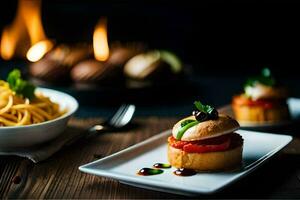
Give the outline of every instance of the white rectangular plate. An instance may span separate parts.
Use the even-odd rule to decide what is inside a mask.
[[[167,137],[171,134],[171,130],[168,130],[145,141],[104,158],[79,167],[79,170],[88,173],[114,179],[126,184],[149,189],[166,192],[178,194],[188,195],[207,194],[215,192],[221,189],[242,177],[251,172],[289,143],[292,139],[292,136],[258,132],[241,130],[237,131],[244,139],[243,162],[243,166],[240,170],[232,172],[202,173],[199,173],[193,176],[186,177],[182,177],[174,175],[175,168],[168,169],[164,169],[164,173],[158,175],[148,176],[141,176],[136,174],[141,168],[148,167],[152,167],[154,163],[160,162],[163,163],[168,163],[167,158]]]

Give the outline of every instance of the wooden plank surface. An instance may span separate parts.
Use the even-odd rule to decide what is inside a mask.
[[[177,119],[171,118],[140,118],[135,120],[132,129],[123,132],[103,134],[88,140],[82,140],[76,143],[66,147],[45,161],[35,164],[24,158],[9,156],[0,156],[0,197],[3,198],[75,198],[85,199],[89,198],[122,199],[133,199],[182,198],[186,197],[141,189],[121,184],[116,181],[83,173],[78,170],[78,166],[111,154],[144,140],[171,127]],[[300,198],[300,139],[295,135],[293,142],[279,155],[252,174],[215,195],[203,196],[207,198]],[[70,122],[71,127],[66,131],[82,131],[98,121],[100,119],[93,119],[83,120],[75,119]]]

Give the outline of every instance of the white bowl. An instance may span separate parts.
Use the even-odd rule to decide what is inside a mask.
[[[0,127],[0,149],[9,149],[25,147],[31,146],[43,143],[52,139],[56,137],[64,131],[70,118],[75,112],[78,108],[78,103],[75,98],[65,93],[50,89],[41,88],[37,88],[37,91],[50,98],[52,102],[58,103],[61,110],[66,109],[67,111],[65,114],[55,119],[51,120],[41,123],[37,124],[14,127]]]

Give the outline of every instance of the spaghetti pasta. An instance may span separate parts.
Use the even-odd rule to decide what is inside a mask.
[[[59,105],[53,102],[48,98],[39,93],[35,93],[35,97],[31,99],[26,98],[21,95],[17,95],[15,91],[10,88],[8,83],[0,79],[0,126],[19,126],[35,124],[40,123],[57,118],[58,117],[65,113],[65,111],[60,111]]]

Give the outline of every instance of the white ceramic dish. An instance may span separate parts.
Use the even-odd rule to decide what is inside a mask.
[[[287,101],[289,109],[291,115],[291,119],[289,120],[285,120],[277,122],[258,122],[260,123],[254,122],[243,122],[239,121],[239,123],[242,129],[247,129],[264,130],[268,130],[292,124],[293,123],[298,120],[300,120],[300,99],[298,98],[289,98]],[[226,114],[234,118],[233,110],[232,109],[231,105],[228,105],[219,110],[219,112]]]
[[[56,119],[37,124],[31,125],[22,126],[14,127],[0,127],[0,150],[6,149],[11,149],[36,145],[50,140],[58,136],[66,127],[68,121],[78,108],[78,103],[75,98],[65,93],[50,89],[38,88],[37,91],[40,92],[51,99],[51,101],[58,103],[61,110],[67,109],[67,112],[63,115]]]
[[[79,167],[81,171],[92,174],[115,179],[123,183],[134,186],[149,189],[171,193],[188,195],[207,194],[215,192],[221,189],[253,171],[285,146],[292,140],[291,136],[285,135],[273,134],[242,130],[236,131],[244,137],[243,166],[239,171],[211,173],[199,173],[193,176],[185,177],[180,177],[173,174],[176,168],[165,169],[163,174],[151,176],[140,176],[136,174],[141,168],[148,167],[152,167],[153,164],[158,162],[167,163],[167,146],[166,142],[167,138],[171,133],[171,130],[169,130],[133,146],[107,157]]]

